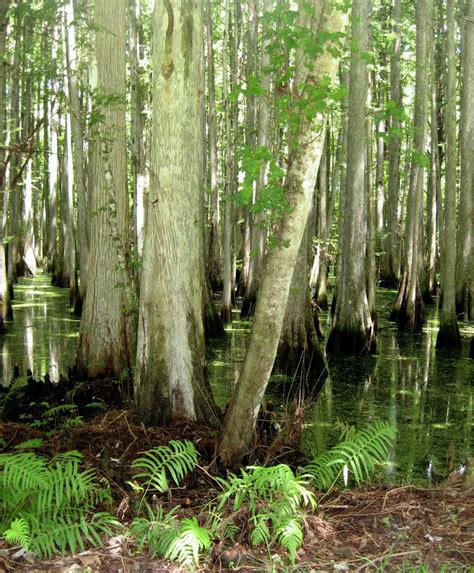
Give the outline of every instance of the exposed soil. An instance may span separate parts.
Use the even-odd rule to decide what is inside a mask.
[[[334,491],[329,495],[321,495],[317,510],[306,518],[304,544],[298,552],[297,564],[291,568],[282,552],[276,546],[269,551],[249,547],[245,532],[245,515],[235,517],[241,519],[244,533],[235,547],[215,546],[208,563],[202,567],[202,571],[225,571],[225,558],[229,551],[240,562],[239,571],[417,571],[407,567],[425,565],[420,571],[474,571],[474,488],[464,489],[462,483],[448,482],[428,489],[411,486],[389,487],[368,487],[363,489]],[[125,482],[131,478],[130,462],[151,447],[166,443],[171,439],[191,439],[200,453],[200,466],[180,488],[174,488],[160,500],[168,510],[178,505],[182,516],[195,515],[203,521],[207,503],[216,496],[217,488],[210,474],[215,473],[214,455],[217,436],[207,428],[184,422],[168,428],[145,428],[137,422],[131,410],[113,410],[96,417],[85,425],[57,430],[48,437],[45,431],[15,422],[0,422],[0,434],[10,447],[32,437],[41,437],[44,441],[39,453],[50,456],[62,451],[77,449],[83,454],[85,467],[96,467],[99,475],[107,477],[112,488],[115,514],[124,522],[130,521],[134,504],[133,495]],[[135,556],[133,544],[126,544],[117,539],[100,552],[92,551],[73,557],[49,562],[28,561],[29,555],[14,556],[17,551],[0,544],[0,571],[62,571],[144,572],[179,571],[178,567],[160,560],[152,561],[145,555]]]

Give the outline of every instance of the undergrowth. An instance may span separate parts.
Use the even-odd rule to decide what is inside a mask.
[[[171,440],[168,445],[151,449],[133,462],[132,467],[136,472],[128,483],[139,502],[133,519],[125,534],[140,554],[146,548],[153,558],[162,557],[190,570],[198,568],[201,557],[209,554],[214,540],[240,541],[255,546],[262,545],[270,549],[277,544],[286,550],[291,563],[295,563],[297,551],[303,542],[305,531],[305,516],[317,506],[316,490],[328,490],[340,481],[361,483],[369,477],[376,465],[387,458],[394,436],[393,426],[379,421],[370,428],[347,431],[339,445],[313,459],[306,467],[295,470],[284,464],[266,467],[256,465],[242,468],[238,474],[213,478],[221,491],[198,517],[179,518],[179,505],[166,513],[157,496],[169,491],[172,486],[180,486],[187,475],[198,467],[198,454],[192,442]],[[107,483],[97,481],[94,469],[80,470],[81,455],[77,452],[62,453],[49,460],[35,453],[21,450],[39,448],[41,441],[33,440],[19,445],[16,452],[0,453],[0,534],[6,542],[19,545],[41,557],[52,557],[57,553],[83,551],[86,543],[97,546],[123,526],[109,512],[111,499]],[[247,516],[244,527],[238,516]]]

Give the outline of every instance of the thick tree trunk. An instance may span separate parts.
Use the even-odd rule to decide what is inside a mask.
[[[457,157],[456,132],[456,64],[455,41],[455,0],[447,0],[447,25],[446,48],[447,57],[446,92],[446,110],[445,114],[446,134],[446,165],[444,215],[444,261],[442,281],[443,287],[443,300],[440,325],[436,345],[438,349],[447,347],[461,349],[461,341],[456,314],[455,294],[456,234],[456,199],[457,191],[456,179]]]
[[[457,253],[456,268],[456,302],[457,312],[470,321],[474,319],[474,196],[474,55],[474,0],[466,0],[464,15],[462,22],[463,41],[462,60],[462,84],[460,130],[461,179],[458,218]]]
[[[297,140],[299,145],[292,146],[285,185],[286,198],[291,208],[283,217],[276,230],[278,243],[285,246],[274,248],[269,251],[261,287],[250,341],[236,389],[227,411],[223,436],[219,448],[219,455],[224,464],[231,465],[241,460],[251,442],[261,402],[273,367],[284,319],[282,308],[286,307],[298,254],[312,203],[314,187],[324,142],[325,118],[318,114],[310,121],[303,119]],[[306,83],[307,88],[317,87],[322,78],[335,78],[337,69],[337,58],[328,51],[323,51],[312,64],[311,71],[307,70]],[[325,2],[319,32],[341,32],[347,16],[336,9],[334,2]]]
[[[366,281],[367,220],[366,208],[367,202],[365,189],[366,183],[366,145],[367,133],[365,120],[368,85],[366,60],[362,56],[368,47],[369,2],[365,0],[355,0],[352,4],[352,35],[354,46],[351,55],[349,90],[347,168],[342,215],[342,250],[339,259],[337,297],[334,321],[327,343],[327,351],[333,355],[356,355],[368,353],[372,350],[374,340],[373,325],[368,304]]]
[[[148,218],[146,227],[141,277],[136,379],[136,398],[139,417],[145,424],[158,424],[185,417],[215,426],[218,418],[206,378],[203,318],[203,227],[202,212],[203,160],[204,156],[203,137],[202,75],[203,71],[203,20],[201,0],[193,0],[185,3],[157,2],[153,16],[153,67],[154,73],[153,100],[161,103],[153,108],[152,128],[151,175]]]
[[[135,334],[133,330],[134,291],[127,262],[128,251],[129,211],[126,168],[125,121],[125,100],[126,86],[125,63],[126,33],[126,11],[125,0],[96,0],[94,6],[96,71],[98,107],[94,112],[102,116],[102,121],[95,126],[90,149],[91,175],[90,179],[92,220],[88,264],[88,280],[87,293],[82,315],[79,345],[76,361],[76,368],[81,375],[89,377],[118,376],[133,365]]]

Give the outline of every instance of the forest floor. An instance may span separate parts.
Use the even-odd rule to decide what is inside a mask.
[[[317,510],[307,513],[303,546],[298,550],[296,565],[290,566],[283,552],[277,546],[266,550],[250,547],[244,534],[231,549],[238,554],[239,566],[233,569],[243,572],[280,571],[328,572],[333,571],[402,571],[406,572],[449,571],[474,571],[474,489],[464,489],[461,483],[445,483],[428,489],[411,485],[393,486],[368,486],[364,488],[332,491],[329,495],[321,494]],[[13,422],[0,422],[0,434],[10,447],[34,436],[44,439],[39,453],[50,455],[73,449],[82,452],[84,467],[95,467],[100,475],[107,478],[112,488],[115,514],[125,523],[130,521],[133,494],[126,483],[132,476],[131,461],[151,448],[166,443],[171,439],[188,439],[193,441],[200,454],[200,466],[185,481],[182,487],[172,489],[161,500],[167,510],[179,505],[178,515],[185,517],[195,516],[203,523],[209,502],[217,496],[216,483],[212,478],[216,436],[208,429],[187,422],[168,428],[146,428],[138,424],[131,409],[109,411],[80,426],[61,429],[49,434],[25,424]],[[14,557],[18,549],[9,549],[0,542],[0,573],[11,571],[33,571],[130,572],[144,573],[178,571],[177,567],[162,560],[152,560],[146,555],[136,555],[134,546],[117,538],[100,551],[92,550],[79,555],[47,562],[28,558],[28,554]],[[199,571],[225,571],[221,557],[225,548],[216,544],[208,561]]]

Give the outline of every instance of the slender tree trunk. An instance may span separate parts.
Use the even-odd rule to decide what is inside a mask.
[[[79,287],[74,311],[80,315],[87,287],[87,263],[89,244],[89,238],[87,213],[88,209],[84,165],[84,147],[81,120],[82,115],[79,94],[77,70],[76,30],[74,12],[74,0],[68,0],[64,7],[65,17],[65,28],[67,85],[73,154],[74,183],[77,200],[77,246],[80,275]]]
[[[131,161],[132,171],[134,206],[133,210],[134,218],[135,242],[138,254],[141,255],[143,250],[143,238],[146,215],[146,200],[149,183],[149,177],[146,166],[145,157],[144,96],[144,88],[142,78],[142,68],[140,60],[140,2],[136,0],[128,0],[129,24],[129,58],[131,81]]]
[[[225,5],[225,21],[223,67],[222,71],[223,81],[223,96],[224,104],[226,145],[225,152],[225,204],[224,221],[223,268],[223,287],[221,311],[221,318],[224,324],[228,323],[232,321],[232,296],[235,277],[233,273],[233,258],[234,210],[232,193],[233,191],[232,170],[231,129],[231,110],[229,80],[229,59],[228,52],[226,48],[229,44],[230,24],[230,1],[226,0]]]
[[[460,199],[459,203],[456,268],[456,302],[457,312],[470,321],[474,319],[474,218],[474,77],[474,0],[465,0],[465,6],[462,21],[463,42],[462,59],[462,90],[460,112],[460,147],[461,169]]]
[[[446,86],[446,110],[445,114],[446,152],[445,196],[444,213],[444,236],[443,247],[445,252],[444,257],[444,263],[442,280],[443,284],[443,301],[440,326],[438,333],[436,346],[438,349],[447,347],[461,349],[461,341],[456,314],[455,294],[456,287],[455,283],[456,245],[456,199],[457,191],[456,179],[457,157],[456,132],[456,68],[455,35],[455,0],[447,0],[447,30],[446,43],[447,63]]]
[[[276,230],[278,243],[287,247],[275,248],[269,251],[256,310],[251,338],[241,371],[237,387],[227,411],[224,431],[219,448],[219,454],[224,464],[231,465],[241,460],[250,445],[261,402],[273,367],[284,319],[281,309],[286,307],[299,251],[312,203],[314,187],[324,142],[325,118],[318,114],[310,121],[303,119],[297,140],[299,145],[292,146],[285,185],[286,198],[291,208],[290,212],[284,214]],[[308,88],[317,87],[322,78],[335,78],[338,60],[328,51],[323,51],[317,57],[310,70],[306,69],[307,74],[305,83]],[[318,32],[339,32],[343,30],[346,18],[331,2],[324,2],[324,11]]]
[[[393,288],[397,286],[400,274],[400,261],[399,254],[400,232],[399,210],[400,196],[400,166],[401,142],[400,131],[402,127],[402,123],[398,117],[402,107],[401,75],[400,68],[401,44],[401,0],[393,0],[393,9],[392,13],[394,40],[392,48],[390,68],[390,98],[395,111],[392,115],[391,122],[391,134],[389,142],[389,168],[385,224],[387,238],[385,244],[386,251],[381,272],[381,285]]]
[[[217,424],[217,415],[205,374],[203,277],[202,252],[203,230],[202,209],[203,163],[204,158],[202,89],[203,59],[203,24],[202,1],[194,0],[181,4],[168,1],[156,3],[153,18],[153,51],[154,74],[153,101],[161,103],[153,107],[150,200],[145,237],[141,278],[136,380],[136,397],[139,416],[144,423],[153,424],[184,418],[195,420],[213,425]],[[158,269],[155,261],[161,261]]]
[[[134,298],[135,294],[127,258],[129,253],[129,211],[127,185],[125,131],[125,100],[126,86],[125,63],[126,35],[126,9],[125,0],[95,0],[94,8],[96,69],[97,75],[97,100],[95,113],[102,115],[102,121],[95,126],[90,149],[91,175],[90,179],[92,220],[89,252],[87,293],[82,314],[79,345],[76,361],[76,368],[81,375],[89,377],[118,376],[125,370],[130,369],[133,363],[135,340],[133,325]]]
[[[208,115],[207,119],[208,131],[209,175],[209,223],[210,227],[209,234],[207,264],[207,272],[211,286],[214,291],[222,287],[222,252],[220,222],[221,217],[220,210],[220,198],[218,186],[218,153],[217,130],[216,103],[215,76],[215,65],[213,41],[212,0],[206,0],[206,15],[207,69],[208,91]]]
[[[254,315],[263,270],[266,240],[266,231],[264,215],[261,211],[253,217],[251,228],[251,254],[247,286],[241,308],[241,316],[247,318]],[[257,114],[257,147],[262,149],[270,146],[270,110],[268,96],[259,98]],[[262,89],[266,94],[270,94],[271,76],[264,70],[269,67],[270,59],[268,48],[269,40],[263,42],[262,50],[261,67],[263,75],[261,82]],[[267,163],[265,162],[260,168],[255,187],[255,193],[254,202],[256,202],[267,180]],[[269,13],[273,7],[273,0],[263,0],[263,13]]]
[[[366,125],[365,120],[368,85],[366,60],[361,56],[368,49],[369,4],[368,0],[355,0],[352,4],[352,40],[354,45],[351,54],[349,89],[347,168],[342,215],[342,248],[338,273],[337,299],[333,326],[327,342],[327,351],[334,355],[357,355],[370,352],[373,347],[373,325],[368,304],[366,281],[367,220],[366,212],[367,200],[365,191],[366,149]]]
[[[395,304],[396,315],[392,314],[392,319],[396,319],[400,331],[417,332],[421,330],[423,322],[422,302],[420,288],[420,253],[421,215],[424,181],[424,169],[422,163],[422,159],[425,155],[428,86],[428,77],[427,54],[429,27],[427,23],[431,12],[429,8],[429,0],[419,0],[416,5],[416,72],[414,126],[415,133],[414,140],[414,152],[412,157],[407,207],[407,219],[404,275]]]
[[[6,251],[4,241],[4,216],[7,205],[5,200],[6,180],[6,173],[7,165],[4,145],[6,134],[4,118],[4,98],[6,83],[6,71],[5,50],[8,24],[7,15],[9,4],[9,0],[0,0],[0,334],[3,334],[5,329],[4,322],[11,313],[11,304],[7,278],[6,255]]]

